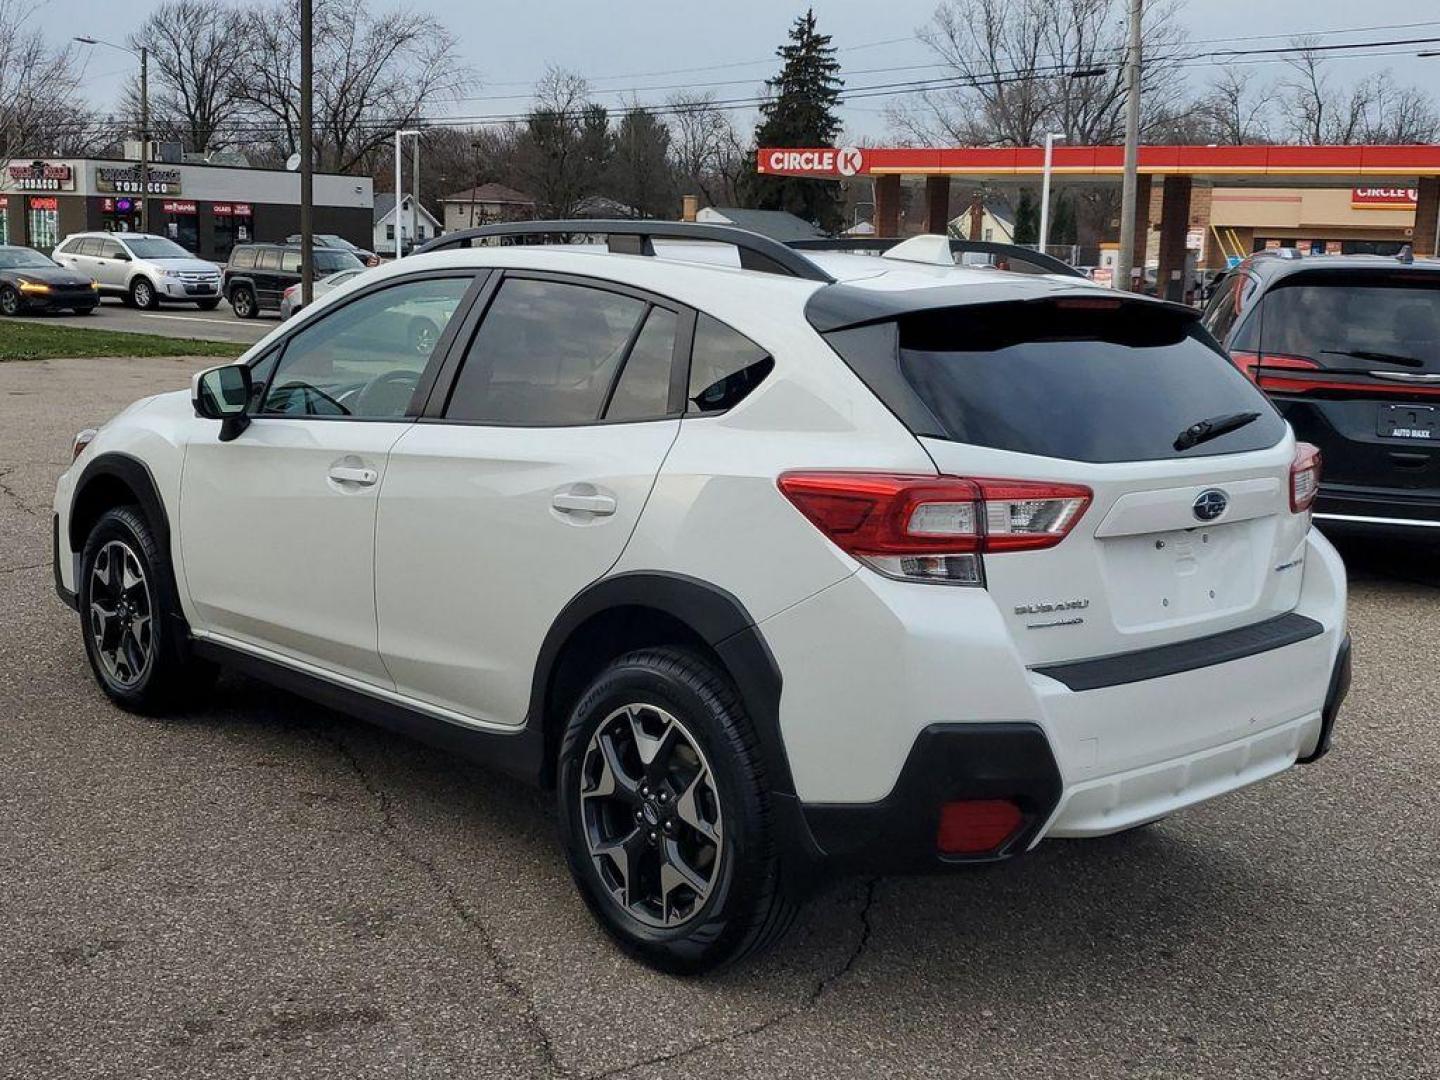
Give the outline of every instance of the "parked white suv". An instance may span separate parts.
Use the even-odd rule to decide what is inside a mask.
[[[1321,756],[1349,681],[1343,564],[1309,522],[1319,463],[1185,308],[1101,289],[1073,277],[957,268],[939,237],[879,256],[800,252],[741,230],[661,222],[512,224],[457,234],[317,302],[231,364],[196,376],[192,391],[150,397],[80,438],[54,502],[56,589],[80,612],[84,644],[100,686],[127,709],[170,707],[225,663],[557,789],[564,849],[585,902],[626,951],[669,971],[703,971],[775,938],[821,870],[927,870],[1008,858],[1046,839],[1122,832]],[[607,233],[610,247],[469,246],[473,240],[523,231]],[[409,327],[422,310],[440,329],[429,349],[416,349]]]
[[[119,296],[132,306],[148,310],[158,307],[162,301],[195,303],[202,310],[215,310],[220,300],[221,269],[216,264],[198,258],[168,238],[151,234],[119,232],[85,232],[71,235],[55,248],[52,256],[55,261],[94,280],[101,293]]]

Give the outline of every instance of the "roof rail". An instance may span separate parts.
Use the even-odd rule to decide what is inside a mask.
[[[606,236],[608,250],[613,254],[656,255],[653,240],[697,241],[723,244],[736,247],[742,268],[831,284],[835,279],[813,262],[781,242],[751,231],[734,227],[701,223],[641,220],[581,220],[571,219],[500,223],[449,233],[428,242],[417,250],[416,254],[474,246],[475,241],[493,238],[508,238],[515,242],[543,242],[544,238],[570,234]]]
[[[1084,272],[1053,256],[1018,245],[998,242],[960,239],[951,237],[949,241],[951,254],[973,253],[999,256],[1015,261],[1022,261],[1038,267],[1044,272],[1085,278]],[[853,238],[803,239],[789,242],[789,246],[800,251],[861,252],[884,253],[904,242],[904,238],[857,237]]]

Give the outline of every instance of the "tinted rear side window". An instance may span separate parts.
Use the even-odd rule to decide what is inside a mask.
[[[750,393],[769,373],[774,365],[772,358],[761,347],[714,318],[700,314],[696,323],[689,380],[687,413],[721,412],[732,407]]]
[[[989,448],[1088,462],[1145,460],[1249,451],[1272,446],[1284,436],[1285,424],[1266,398],[1216,349],[1194,321],[1155,305],[1131,303],[1122,307],[1062,306],[1063,301],[977,305],[919,312],[900,317],[897,334],[870,327],[828,334],[831,343],[891,409],[917,432]],[[1182,452],[1174,447],[1179,434],[1198,421],[1239,412],[1259,412],[1255,422]]]
[[[1258,315],[1260,352],[1305,357],[1326,368],[1440,373],[1440,273],[1326,273],[1322,275],[1300,274],[1277,283],[1263,298]]]

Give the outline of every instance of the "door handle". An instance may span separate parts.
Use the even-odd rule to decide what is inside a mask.
[[[582,494],[570,492],[557,492],[552,498],[552,506],[558,511],[565,513],[587,512],[599,516],[607,516],[615,513],[617,506],[616,500],[612,496],[601,494]]]
[[[379,478],[378,471],[370,468],[339,465],[335,465],[329,469],[328,476],[331,480],[342,483],[351,483],[363,486],[373,485]]]

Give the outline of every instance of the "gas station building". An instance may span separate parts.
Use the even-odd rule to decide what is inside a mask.
[[[1394,146],[1142,146],[1139,150],[1134,266],[1158,263],[1159,291],[1178,300],[1184,295],[1187,252],[1200,252],[1199,266],[1214,268],[1266,246],[1296,246],[1308,251],[1366,250],[1364,244],[1409,242],[1416,257],[1435,256],[1440,218],[1440,145]],[[986,184],[1040,183],[1044,169],[1043,148],[760,148],[757,164],[760,173],[841,179],[868,176],[873,184],[875,236],[901,236],[901,181],[924,181],[923,232],[945,233],[950,224],[952,184],[959,182],[961,195],[971,197],[970,239],[980,239],[981,191]],[[1055,146],[1052,158],[1052,185],[1084,183],[1120,185],[1124,154],[1122,146]]]

